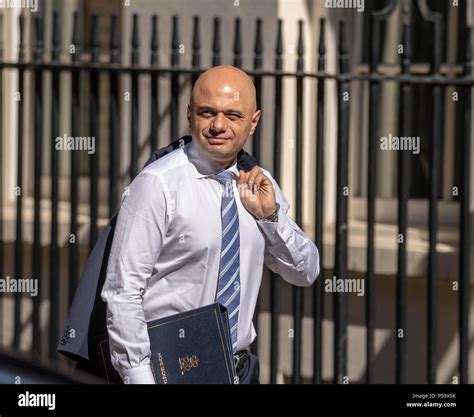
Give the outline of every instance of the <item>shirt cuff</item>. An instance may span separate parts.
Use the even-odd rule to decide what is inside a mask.
[[[264,234],[267,239],[268,244],[273,247],[275,247],[286,243],[290,237],[292,232],[292,228],[288,221],[288,218],[285,212],[281,208],[278,213],[278,222],[273,222],[265,220],[257,220],[256,224],[257,223],[260,229]]]
[[[138,367],[127,369],[122,369],[122,378],[125,384],[156,384],[153,374],[152,369],[150,364],[144,365]]]

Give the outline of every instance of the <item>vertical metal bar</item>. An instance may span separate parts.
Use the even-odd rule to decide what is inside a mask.
[[[295,221],[302,228],[302,165],[303,159],[302,155],[303,145],[303,82],[304,58],[303,21],[299,19],[298,23],[299,29],[297,55],[296,97],[296,130],[295,134],[296,156],[296,165],[295,186],[296,190],[295,205]],[[293,291],[294,338],[293,341],[293,368],[292,383],[296,384],[300,383],[301,373],[302,324],[303,306],[303,288],[294,286]]]
[[[139,76],[137,72],[132,72],[131,75],[132,92],[131,103],[131,152],[130,175],[130,181],[134,178],[137,173],[138,169],[139,125],[138,127],[139,107]],[[139,39],[138,18],[138,14],[133,14],[132,39],[131,43],[132,47],[131,60],[132,66],[139,66]]]
[[[256,25],[256,34],[254,50],[254,70],[259,72],[262,68],[263,58],[263,49],[262,20],[257,18]],[[253,155],[258,162],[261,163],[261,139],[260,141],[261,133],[261,129],[258,125],[252,137],[252,151]],[[254,78],[254,82],[256,91],[256,96],[257,108],[261,107],[262,85],[261,80],[261,76],[255,74]]]
[[[277,380],[279,345],[279,315],[280,293],[280,279],[279,275],[271,271],[270,290],[271,329],[270,356],[270,384],[276,384]],[[274,133],[274,148],[273,171],[274,178],[279,184],[281,173],[280,165],[281,163],[281,139],[282,99],[282,75],[275,75],[274,83],[275,87]],[[277,34],[277,39],[275,53],[275,70],[277,73],[282,71],[283,67],[283,46],[282,19],[278,19]]]
[[[1,63],[3,60],[3,16],[0,16],[0,163],[3,168],[4,153],[3,150],[3,66]],[[0,277],[4,278],[5,266],[5,251],[3,239],[3,194],[4,190],[3,185],[3,169],[0,167]],[[2,347],[4,339],[3,305],[4,293],[0,293],[0,348]]]
[[[316,183],[315,192],[316,206],[315,208],[316,242],[319,252],[321,267],[321,271],[323,271],[324,248],[323,242],[324,214],[324,149],[325,151],[324,142],[325,90],[325,78],[318,78],[317,82],[316,147]],[[324,290],[322,280],[323,277],[321,272],[321,277],[317,279],[313,289],[313,335],[314,339],[313,348],[313,384],[320,384],[322,380],[322,320],[324,313]],[[325,40],[325,18],[320,18],[318,56],[318,72],[321,74],[325,73],[326,68],[325,57],[326,57]]]
[[[151,127],[150,150],[150,155],[158,148],[159,140],[159,133],[158,129],[160,124],[158,85],[158,73],[154,74],[151,74]],[[154,67],[158,66],[159,62],[159,52],[158,54],[159,44],[158,16],[153,14],[152,21],[151,58],[151,66]]]
[[[233,65],[238,68],[242,67],[242,55],[241,57],[242,51],[241,28],[241,20],[238,16],[235,20],[235,24],[234,45],[233,50],[234,54]]]
[[[50,359],[56,358],[56,346],[58,338],[58,324],[59,310],[58,306],[59,270],[58,221],[58,188],[59,166],[59,156],[55,146],[55,138],[59,136],[59,69],[52,69],[52,91],[51,114],[51,187],[51,222],[50,251],[49,268],[50,272],[49,287],[49,298],[50,302],[49,317],[49,337],[48,350]],[[58,12],[54,10],[53,17],[52,50],[52,63],[59,63],[60,44],[59,17]]]
[[[113,216],[117,209],[118,205],[118,186],[119,168],[120,142],[120,135],[121,129],[119,128],[120,118],[119,93],[119,76],[117,72],[110,72],[110,79],[109,92],[111,99],[110,98],[109,121],[109,153],[110,157],[109,162],[109,219]],[[116,15],[112,15],[111,20],[110,45],[111,54],[110,59],[111,64],[120,64],[119,39],[118,24]]]
[[[20,279],[23,275],[23,225],[22,221],[23,203],[23,156],[24,152],[23,148],[24,132],[23,128],[24,118],[24,109],[23,105],[24,99],[24,69],[19,67],[19,89],[20,99],[18,103],[18,115],[17,126],[18,130],[17,145],[17,183],[18,191],[16,195],[16,217],[15,260],[15,277]],[[15,292],[14,297],[14,328],[13,347],[15,350],[19,349],[20,343],[21,332],[22,292]],[[18,61],[21,65],[24,61],[24,16],[22,13],[19,18],[20,39]]]
[[[350,86],[349,81],[338,81],[338,122],[337,173],[336,214],[335,268],[336,279],[345,281],[347,277],[347,247],[348,207],[348,160],[349,116],[350,108],[349,104]],[[345,292],[335,292],[334,307],[334,319],[335,323],[334,340],[334,383],[342,383],[347,375],[347,298]],[[349,64],[345,21],[339,21],[339,69],[341,74],[348,74]]]
[[[400,151],[398,159],[398,241],[398,262],[396,300],[396,341],[396,384],[406,383],[406,373],[407,345],[406,338],[407,334],[406,323],[406,267],[407,245],[407,230],[408,210],[410,167],[410,161],[408,152]],[[410,136],[412,99],[411,96],[411,86],[403,82],[400,86],[399,113],[399,126],[400,136]],[[409,74],[411,59],[411,25],[409,19],[403,25],[403,39],[402,74]]]
[[[257,71],[261,70],[262,64],[262,54],[263,50],[262,43],[262,34],[261,19],[257,19],[256,24],[256,35],[254,49],[254,69]],[[261,129],[258,125],[252,137],[252,152],[256,160],[260,162],[260,133]],[[255,75],[253,78],[256,91],[256,103],[258,109],[261,104],[261,76]],[[254,312],[253,321],[254,325],[258,333],[259,323],[259,316],[261,307],[260,304],[260,296],[257,300],[256,307]],[[256,340],[251,346],[251,349],[253,353],[258,355],[258,344]]]
[[[90,154],[90,222],[91,220],[90,233],[89,250],[92,251],[98,236],[98,230],[97,226],[98,216],[98,178],[99,174],[98,163],[98,156],[100,144],[98,123],[100,110],[99,103],[99,74],[97,70],[90,71],[90,111],[89,126],[90,134],[94,141],[95,145],[95,151]],[[91,55],[91,63],[97,63],[99,51],[99,24],[97,15],[93,15],[91,21],[90,43]]]
[[[366,280],[367,294],[365,307],[366,321],[366,365],[365,384],[371,384],[371,372],[374,356],[374,342],[375,290],[374,258],[375,242],[375,211],[376,181],[377,163],[376,158],[378,117],[379,83],[372,80],[369,83],[369,119],[368,156],[367,197],[367,246],[366,263],[367,271]],[[377,73],[378,54],[380,47],[380,25],[373,13],[370,17],[369,30],[369,37],[372,41],[369,51],[369,67],[371,75]]]
[[[470,247],[471,243],[470,238],[471,225],[470,216],[470,190],[471,184],[470,180],[471,158],[471,133],[472,85],[466,85],[463,89],[463,104],[460,108],[463,112],[462,165],[460,203],[460,237],[459,268],[460,272],[459,299],[459,320],[460,342],[460,381],[463,385],[469,383],[469,298],[470,287],[469,283],[470,269]],[[464,76],[471,78],[473,74],[472,65],[472,28],[468,27],[466,30],[466,47],[464,65]]]
[[[33,299],[32,324],[33,329],[32,348],[33,358],[39,358],[41,347],[40,315],[41,287],[42,282],[41,275],[42,264],[41,249],[41,220],[40,216],[41,204],[41,189],[42,159],[41,149],[42,145],[42,117],[43,113],[42,102],[42,71],[39,67],[34,70],[35,76],[34,86],[35,90],[34,127],[34,210],[34,232],[33,255],[33,277],[38,281],[38,294]],[[34,59],[35,63],[41,63],[43,50],[43,31],[42,18],[38,16],[35,19],[36,37],[36,41],[34,53]]]
[[[179,77],[177,73],[171,73],[171,101],[170,118],[171,122],[170,135],[170,140],[172,141],[176,140],[178,134],[179,112]],[[171,48],[172,46],[171,64],[173,68],[179,66],[179,46],[178,17],[173,15],[172,26],[172,41]]]
[[[437,299],[436,295],[437,281],[437,255],[436,250],[438,222],[438,212],[437,208],[440,186],[440,164],[441,138],[443,122],[442,100],[443,92],[442,87],[438,84],[434,84],[432,88],[432,103],[433,107],[432,114],[437,116],[433,117],[432,132],[432,138],[430,158],[429,209],[429,243],[428,266],[428,280],[427,297],[428,301],[427,318],[427,382],[430,384],[436,384],[436,373],[437,359],[436,348],[437,336],[436,325]],[[438,13],[431,13],[434,29],[434,36],[431,69],[432,74],[436,75],[440,75],[440,71],[442,48],[442,15]]]
[[[200,20],[199,16],[194,16],[193,21],[193,44],[192,49],[193,47],[192,60],[192,68],[197,71],[201,65],[201,59],[200,50],[201,46],[200,39]],[[199,73],[192,73],[192,83],[193,87],[199,76]]]
[[[220,53],[221,48],[220,27],[220,20],[217,16],[213,20],[213,42],[212,53],[213,51],[212,60],[212,66],[216,66],[220,65],[221,58]]]
[[[71,149],[70,195],[70,228],[69,251],[69,275],[70,279],[69,290],[69,298],[70,304],[72,303],[78,280],[79,256],[77,236],[78,226],[77,222],[78,210],[78,178],[79,164],[77,152]],[[80,88],[79,84],[80,80],[80,71],[75,69],[72,72],[72,92],[71,115],[71,129],[73,137],[80,136],[80,111],[79,100]],[[80,56],[80,38],[79,19],[78,12],[74,12],[72,44],[75,45],[75,52],[72,56],[72,63],[78,63]]]

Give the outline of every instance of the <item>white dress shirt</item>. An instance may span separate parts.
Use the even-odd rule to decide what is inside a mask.
[[[126,383],[154,383],[150,362],[150,350],[146,322],[210,304],[215,303],[221,244],[221,199],[224,187],[213,175],[220,169],[202,155],[197,146],[192,142],[150,164],[140,172],[123,195],[110,254],[102,297],[107,303],[107,321],[112,363]],[[236,181],[233,182],[240,223],[240,264],[241,298],[238,329],[237,350],[247,347],[257,337],[252,321],[261,282],[264,262],[273,271],[281,275],[285,281],[298,286],[310,286],[319,274],[319,255],[315,245],[287,215],[289,205],[269,171],[262,170],[272,182],[280,208],[278,222],[258,221],[245,209],[239,197]],[[235,162],[229,169],[238,178],[239,173]]]

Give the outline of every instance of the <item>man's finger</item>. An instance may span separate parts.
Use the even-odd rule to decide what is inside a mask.
[[[248,183],[239,183],[238,186],[239,193],[241,198],[246,199],[251,199],[251,200],[255,198],[255,195],[249,187]]]
[[[247,173],[245,171],[241,170],[239,172],[238,184],[243,184],[247,182]]]
[[[261,169],[257,166],[256,166],[249,172],[247,182],[251,186],[253,185],[251,184],[257,183],[256,178],[259,175],[261,175]]]
[[[263,181],[264,183],[265,177],[262,172],[260,172],[254,177],[253,181],[252,190],[254,193],[258,191],[263,184],[262,185]]]
[[[261,172],[260,172],[255,176],[254,183],[260,185],[265,179],[265,175]]]

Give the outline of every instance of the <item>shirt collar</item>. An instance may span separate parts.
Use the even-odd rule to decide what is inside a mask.
[[[192,166],[197,179],[200,178],[210,177],[223,170],[222,167],[205,157],[199,150],[196,144],[192,140],[185,148],[188,159]],[[237,156],[231,166],[225,170],[234,173],[234,178],[239,178],[239,171],[237,167]]]

